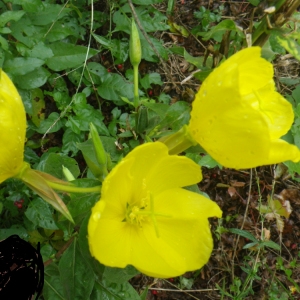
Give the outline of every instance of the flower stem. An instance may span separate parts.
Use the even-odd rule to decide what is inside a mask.
[[[76,193],[89,193],[98,192],[98,194],[101,190],[101,186],[87,187],[80,187],[69,185],[63,185],[46,180],[47,184],[51,187],[56,190],[67,192]]]
[[[137,108],[139,104],[139,100],[138,83],[138,65],[133,65],[134,77],[134,106],[137,111]]]
[[[168,147],[170,155],[174,155],[178,154],[191,147],[197,145],[197,143],[192,137],[189,131],[188,125],[184,125],[179,131],[170,135],[160,138],[158,141],[163,143]]]

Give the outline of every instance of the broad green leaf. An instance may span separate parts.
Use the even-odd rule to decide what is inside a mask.
[[[3,240],[7,238],[12,235],[16,234],[17,235],[21,238],[27,240],[28,240],[29,236],[28,237],[28,232],[23,226],[19,225],[13,225],[9,228],[4,229],[0,229],[0,240]]]
[[[77,222],[83,218],[89,213],[90,213],[91,209],[99,199],[101,194],[97,193],[72,193],[70,196],[71,199],[68,204],[68,208],[71,214],[75,221],[76,222]],[[82,187],[91,187],[99,185],[101,183],[97,180],[91,179],[84,178],[86,179],[81,179],[73,181],[71,182],[77,186]]]
[[[76,36],[78,35],[76,28],[68,26],[67,27],[67,23],[62,20],[54,23],[50,30],[47,29],[49,28],[45,28],[45,35],[48,42],[51,42],[60,41],[67,37],[71,35]]]
[[[158,62],[158,59],[152,48],[149,44],[147,40],[145,39],[143,35],[140,35],[141,40],[142,54],[142,58],[148,61],[153,62]],[[168,51],[164,48],[163,43],[163,42],[154,38],[150,36],[148,36],[152,43],[155,47],[158,52],[163,59],[166,60],[168,59]]]
[[[88,238],[87,240],[88,235],[87,228],[90,215],[90,213],[88,213],[85,218],[81,223],[80,228],[78,239],[78,245],[82,255],[86,262],[93,270],[96,276],[101,279],[105,267],[92,257],[90,251],[89,252]],[[93,296],[92,298],[91,296],[90,300],[94,300]]]
[[[22,18],[22,17],[25,13],[26,12],[20,10],[18,11],[7,11],[1,14],[0,17],[0,27],[4,27],[9,21],[17,21]]]
[[[43,134],[49,129],[50,129],[48,133],[56,132],[63,126],[62,121],[57,118],[59,118],[59,114],[55,112],[52,112],[48,117],[48,118],[42,121],[39,128],[36,131]]]
[[[63,289],[60,278],[59,270],[57,265],[53,263],[52,263],[45,268],[44,275],[45,277],[44,282],[43,295],[44,299],[51,300],[66,300],[66,299],[63,294]]]
[[[124,283],[131,279],[133,277],[140,273],[140,272],[136,270],[133,266],[127,266],[127,267],[123,269],[117,268],[105,267],[103,275],[103,279],[107,282],[117,283],[119,284]]]
[[[49,45],[54,55],[54,56],[47,59],[46,62],[47,66],[52,70],[57,71],[61,71],[66,69],[71,68],[79,67],[85,60],[90,58],[98,53],[98,51],[94,49],[89,49],[83,46],[79,46],[62,42],[55,42]],[[88,56],[87,54],[88,51]]]
[[[168,111],[166,113],[165,117],[159,125],[161,128],[164,127],[170,127],[174,130],[178,130],[184,125],[188,123],[190,116],[190,107],[187,103],[182,101],[179,101],[169,107]]]
[[[248,0],[253,6],[257,6],[261,1],[262,0]]]
[[[45,68],[44,67],[40,67],[24,75],[14,76],[14,81],[18,87],[23,88],[21,89],[28,90],[35,89],[42,86],[46,83],[49,76],[50,76],[50,72]]]
[[[90,266],[86,262],[82,255],[78,245],[78,241],[76,237],[75,237],[71,245],[67,249],[62,256],[60,260],[58,265],[60,274],[61,284],[63,288],[64,296],[66,300],[78,300],[89,299],[94,285],[95,277],[94,273]]]
[[[108,74],[107,69],[100,64],[95,62],[89,62],[87,65],[87,67],[84,72],[84,75],[87,80],[91,82],[91,81],[96,85],[97,85],[101,84],[102,80],[102,78],[106,76]]]
[[[161,77],[160,74],[156,73],[149,73],[151,74],[146,74],[140,81],[141,84],[144,89],[148,89],[151,87],[151,83],[152,84],[162,85],[164,83],[161,81]]]
[[[64,133],[63,136],[63,141],[62,152],[66,154],[67,154],[70,152],[72,152],[72,156],[74,156],[77,154],[78,150],[77,143],[80,143],[84,141],[85,137],[85,136],[84,132],[80,132],[80,134],[78,134],[74,132],[69,128],[67,128]]]
[[[162,120],[165,116],[167,111],[170,107],[168,104],[158,103],[153,103],[145,101],[146,102],[142,101],[143,105],[149,108],[149,109],[154,111]]]
[[[129,82],[128,82],[119,75],[117,74],[113,74],[109,74],[104,78],[102,84],[97,88],[98,93],[102,98],[113,101],[116,105],[122,105],[126,104],[121,100],[121,97],[133,98],[133,84]]]
[[[23,7],[24,11],[29,12],[35,12],[42,8],[42,1],[40,0],[12,0],[11,3],[21,5]]]
[[[26,58],[21,57],[17,57],[5,61],[3,68],[5,72],[6,72],[12,75],[12,76],[23,75],[27,74],[43,65],[45,61],[37,58],[24,57]]]
[[[77,162],[75,159],[59,154],[54,153],[50,153],[46,158],[45,160],[41,161],[38,167],[39,170],[44,172],[63,180],[65,179],[64,174],[63,176],[62,166],[67,167],[76,179],[79,176],[80,172]]]
[[[71,12],[71,9],[66,7],[62,5],[48,3],[43,1],[41,6],[38,7],[38,11],[36,12],[30,13],[28,14],[32,22],[32,24],[36,25],[43,26],[53,23],[59,19],[63,18],[63,17]]]
[[[31,48],[28,47],[21,43],[17,43],[16,46],[16,47],[18,51],[22,56],[27,57],[38,58],[44,60],[48,58],[53,56],[53,53],[51,49],[42,42],[39,42]]]
[[[91,299],[96,300],[122,300],[126,299],[135,300],[140,300],[140,297],[132,286],[127,282],[121,284],[102,282],[97,281],[96,283],[95,281],[95,286],[93,292],[91,296]]]
[[[100,177],[102,174],[102,169],[100,166],[96,157],[95,148],[94,150],[92,139],[90,139],[86,141],[77,145],[78,149],[81,150],[83,156],[88,166],[95,177],[96,178],[100,178]]]
[[[35,226],[47,229],[51,229],[55,230],[59,228],[57,226],[53,218],[53,212],[50,208],[48,204],[40,198],[35,198],[34,200],[30,202],[28,207],[25,213],[26,216]]]

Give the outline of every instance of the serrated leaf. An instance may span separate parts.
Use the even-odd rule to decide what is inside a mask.
[[[105,77],[104,77],[101,85],[97,88],[98,93],[102,98],[113,101],[116,105],[122,105],[126,104],[121,100],[121,97],[133,98],[133,84],[124,80],[120,75],[116,74],[110,74],[110,73]]]
[[[63,174],[62,166],[67,167],[76,179],[79,176],[80,172],[78,165],[76,160],[67,156],[62,155],[53,153],[50,153],[46,158],[45,160],[41,161],[38,167],[39,170],[43,172],[47,173],[57,178],[61,179],[65,179],[64,175]]]
[[[58,228],[53,219],[53,214],[49,206],[46,202],[39,198],[37,198],[30,202],[30,203],[26,211],[25,212],[26,217],[36,226],[43,228],[56,230]]]
[[[63,288],[64,295],[66,300],[76,300],[89,299],[94,285],[95,277],[93,270],[90,267],[85,261],[79,249],[78,244],[77,238],[75,237],[71,245],[67,249],[62,256],[59,262],[59,268],[61,284]]]
[[[146,74],[140,81],[141,84],[144,89],[148,89],[151,87],[151,83],[152,84],[162,85],[164,83],[161,81],[161,77],[160,74],[156,73],[149,73],[151,74]]]
[[[55,42],[49,45],[54,55],[46,60],[47,66],[52,70],[57,71],[61,71],[69,68],[73,68],[78,67],[87,59],[97,54],[100,51],[82,46],[75,45],[62,42]],[[88,56],[87,54],[88,51]]]
[[[77,144],[83,142],[85,138],[85,136],[84,132],[80,132],[80,134],[78,134],[74,132],[69,128],[67,128],[64,133],[63,137],[63,141],[62,152],[68,154],[70,151],[72,154],[72,156],[75,156],[77,153],[79,149],[78,150]]]

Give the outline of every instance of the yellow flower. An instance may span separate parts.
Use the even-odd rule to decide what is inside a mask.
[[[280,95],[275,89],[272,64],[260,57],[261,49],[257,47],[252,47],[243,50],[232,56],[212,72],[203,83],[194,101],[189,128],[191,136],[216,160],[224,166],[237,169],[254,167],[264,165],[273,164],[289,160],[296,162],[300,161],[300,153],[298,148],[280,139],[291,128],[294,118],[291,104]]]
[[[200,167],[195,163],[186,157],[172,156],[168,154],[168,148],[162,143],[156,142],[139,146],[129,153],[112,171],[103,182],[101,200],[93,207],[88,226],[88,237],[91,254],[104,265],[122,268],[128,265],[132,265],[145,274],[153,277],[166,278],[180,275],[186,272],[201,268],[209,259],[213,245],[208,219],[210,217],[221,217],[222,212],[216,203],[196,193],[184,189],[181,187],[192,185],[200,181],[202,177]]]
[[[1,143],[0,154],[0,183],[9,178],[14,176],[19,173],[23,163],[24,144],[26,131],[26,116],[23,103],[14,85],[6,74],[0,69],[0,139]]]
[[[101,187],[80,188],[58,179],[48,174],[31,169],[29,164],[23,161],[24,155],[24,146],[26,131],[26,115],[22,101],[14,85],[4,71],[0,69],[0,152],[0,183],[9,178],[16,178],[22,180],[23,182],[68,219],[74,222],[65,204],[53,189],[62,190],[68,192],[99,192]]]

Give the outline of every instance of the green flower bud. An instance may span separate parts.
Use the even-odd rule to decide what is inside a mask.
[[[137,66],[139,65],[141,61],[142,53],[140,39],[138,30],[136,25],[134,19],[132,19],[132,24],[130,40],[129,47],[129,54],[131,63],[133,66]]]

